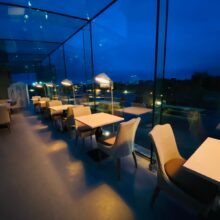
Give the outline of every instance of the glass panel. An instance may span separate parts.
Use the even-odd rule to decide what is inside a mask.
[[[219,87],[220,79],[220,45],[219,41],[220,33],[220,16],[218,8],[219,4],[219,0],[207,1],[182,1],[170,0],[170,7],[169,14],[167,54],[166,72],[164,84],[164,99],[165,103],[163,106],[163,122],[169,122],[173,126],[177,141],[179,147],[182,155],[186,158],[191,155],[207,136],[220,138],[219,126],[220,118],[219,103],[220,91]]]
[[[37,41],[61,42],[63,41],[80,27],[87,22],[86,21],[58,15],[28,8],[5,6],[0,4],[0,27],[1,25],[0,34],[0,39],[17,39]]]
[[[80,104],[84,104],[88,102],[89,102],[89,90],[91,82],[88,81],[92,78],[91,74],[90,57],[91,52],[90,49],[90,34],[87,27],[86,26],[83,30],[78,33],[72,38],[66,42],[64,46],[65,52],[65,59],[67,74],[67,78],[71,80],[74,83],[76,91],[76,102]]]
[[[144,152],[140,146],[145,147],[144,153],[149,155],[150,141],[147,134],[152,125],[152,114],[154,75],[154,53],[155,49],[156,5],[156,1],[148,0],[141,0],[138,4],[133,0],[121,0],[107,11],[101,15],[92,24],[94,44],[93,42],[94,54],[94,58],[95,74],[105,73],[110,77],[114,84],[114,110],[115,114],[122,115],[128,120],[135,117],[141,116],[141,122],[136,137],[136,142],[138,150]],[[109,88],[101,89],[97,83],[97,110],[102,111],[111,112],[111,93]],[[143,114],[139,114],[141,110]]]
[[[65,53],[67,72],[67,78],[72,80],[73,82],[78,84],[79,83],[84,81],[85,83],[86,77],[86,69],[84,59],[84,50],[83,33],[85,32],[81,31],[80,32],[75,35],[75,36],[65,43],[64,47],[65,49]]]
[[[92,17],[105,7],[105,6],[110,3],[115,1],[112,0],[85,0],[81,1],[77,0],[77,1],[64,0],[60,1],[48,0],[41,1],[25,0],[4,0],[0,2],[2,2],[18,4],[29,7],[34,7],[52,11],[82,17],[87,18]]]
[[[51,54],[50,58],[51,66],[51,70],[53,74],[54,75],[56,76],[55,81],[58,84],[60,84],[62,80],[66,78],[65,67],[63,52],[63,46],[62,46],[58,48],[55,52]]]
[[[10,75],[11,77],[11,81],[12,83],[21,82],[25,83],[29,85],[30,85],[35,82],[36,82],[36,73],[15,73]]]

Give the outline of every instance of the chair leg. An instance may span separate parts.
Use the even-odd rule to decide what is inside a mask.
[[[85,149],[85,138],[82,138],[83,146]]]
[[[116,161],[116,167],[117,177],[119,181],[120,179],[120,175],[121,177],[120,172],[121,166],[121,162],[120,158],[117,158]]]
[[[8,129],[11,134],[11,132],[10,123],[8,123],[7,126]]]
[[[76,133],[75,138],[75,146],[77,146],[78,142],[79,135]]]
[[[160,189],[157,185],[154,191],[151,199],[150,206],[153,207],[155,203],[156,199],[158,196],[160,192]]]
[[[133,157],[135,165],[135,168],[137,168],[137,161],[135,152],[132,152]]]

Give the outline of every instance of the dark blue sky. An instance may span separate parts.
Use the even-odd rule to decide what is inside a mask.
[[[153,79],[153,73],[155,36],[155,9],[156,5],[154,0],[139,0],[138,2],[133,0],[119,0],[116,4],[102,15],[95,21],[94,28],[96,72],[107,72],[116,80],[120,80],[119,74],[128,75],[136,74],[141,79]],[[166,77],[186,78],[190,78],[193,72],[198,71],[207,71],[211,74],[216,75],[220,75],[220,44],[219,40],[220,36],[220,13],[219,15],[220,4],[220,0],[214,0],[210,1],[206,0],[183,0],[170,0],[168,32],[167,54]]]

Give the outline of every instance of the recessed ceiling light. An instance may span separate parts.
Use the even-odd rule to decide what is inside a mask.
[[[29,17],[26,13],[24,16],[25,19],[28,19]]]

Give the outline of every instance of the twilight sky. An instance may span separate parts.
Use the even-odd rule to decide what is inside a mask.
[[[129,75],[136,75],[141,79],[153,79],[154,54],[155,36],[155,0],[139,0],[138,2],[134,0],[119,0],[116,4],[97,19],[96,20],[94,26],[95,52],[95,72],[106,72],[116,80],[121,80],[118,74]],[[220,75],[220,44],[219,40],[220,34],[220,16],[219,12],[220,6],[220,0],[214,0],[211,1],[207,0],[170,0],[169,14],[167,55],[166,76],[170,78],[174,77],[183,79],[190,78],[193,72],[198,71],[207,71],[211,74],[216,75]]]

